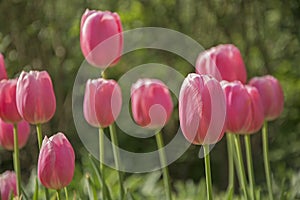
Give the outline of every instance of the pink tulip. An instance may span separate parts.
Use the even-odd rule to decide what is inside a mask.
[[[53,88],[51,79],[49,75],[46,71],[35,71],[25,72],[23,71],[20,76],[17,83],[17,107],[20,114],[26,121],[32,124],[41,124],[47,122],[52,118],[55,113],[56,107],[56,100]]]
[[[251,122],[249,127],[247,131],[247,133],[254,133],[261,129],[262,126],[264,121],[264,111],[261,97],[258,91],[255,87],[250,86],[246,86],[246,88],[251,99],[251,114],[252,112],[251,118]]]
[[[88,80],[86,86],[85,94],[84,99],[84,116],[86,120],[91,126],[104,128],[112,124],[118,116],[121,110],[122,101],[122,97],[121,90],[118,84],[113,80],[106,80],[102,78],[92,80]]]
[[[115,64],[119,61],[122,52],[123,46],[123,42],[122,27],[119,15],[116,13],[112,13],[109,11],[97,11],[93,10],[91,11],[87,9],[83,15],[81,19],[80,34],[80,39],[81,49],[87,61],[91,64],[97,67],[101,68],[105,68],[110,65],[111,66]]]
[[[2,80],[0,83],[0,119],[1,117],[3,121],[11,123],[16,123],[22,120],[22,118],[19,113],[17,108],[16,101],[16,89],[17,81],[16,79],[13,79],[9,80]]]
[[[158,80],[154,79],[139,79],[136,83],[132,85],[131,90],[131,101],[133,118],[138,125],[152,129],[158,129],[162,127],[167,123],[171,116],[173,109],[173,103],[168,88],[165,84]]]
[[[261,97],[264,110],[264,115],[266,120],[273,120],[277,118],[282,113],[284,105],[284,97],[282,88],[278,80],[272,76],[268,75],[267,76],[259,77],[252,78],[249,83],[249,85],[251,85],[257,88],[259,93]]]
[[[57,133],[48,139],[45,135],[41,148],[38,160],[38,177],[40,181],[46,188],[53,189],[57,190],[65,187],[71,182],[74,174],[75,162],[75,156],[74,151],[70,143],[63,133]]]
[[[13,197],[17,195],[16,184],[16,176],[14,172],[12,171],[5,171],[4,173],[0,175],[0,188],[1,200],[9,200],[10,195],[14,196]]]
[[[0,52],[0,80],[9,78],[7,76],[7,72],[6,71],[4,58],[2,54]]]
[[[0,119],[0,145],[4,148],[8,150],[13,150],[14,148],[14,144],[13,125],[9,123],[7,123],[5,122]],[[23,148],[27,142],[28,139],[30,134],[30,128],[29,124],[25,121],[22,121],[18,123],[18,145],[19,149]]]
[[[199,55],[196,62],[196,72],[199,74],[208,74],[214,77],[219,81],[223,80],[232,81],[238,80],[246,84],[247,74],[243,60],[240,52],[238,48],[231,44],[222,44],[202,52]]]
[[[180,125],[183,133],[186,139],[190,142],[197,145],[202,144],[212,144],[216,143],[223,137],[224,133],[224,128],[226,113],[226,102],[224,93],[220,84],[217,80],[211,77],[206,75],[202,75],[191,73],[185,79],[181,87],[179,98],[179,111]]]

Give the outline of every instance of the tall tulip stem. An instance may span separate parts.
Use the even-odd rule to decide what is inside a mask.
[[[263,149],[264,162],[265,172],[267,182],[269,197],[270,200],[273,200],[272,185],[271,179],[270,166],[269,160],[268,145],[268,124],[266,120],[264,123],[264,125],[262,131]]]
[[[246,176],[245,174],[243,161],[241,148],[239,135],[233,134],[232,135],[234,138],[235,149],[236,153],[238,169],[239,181],[243,192],[246,200],[248,199],[247,189],[247,185]]]
[[[105,173],[104,158],[105,154],[104,153],[104,132],[102,128],[100,126],[99,128],[99,155],[100,167],[99,165],[100,169],[100,173],[102,177],[102,199],[105,200],[106,198],[105,181]]]
[[[61,200],[61,198],[60,189],[58,189],[57,191],[56,189],[57,199],[57,200]]]
[[[226,136],[227,145],[228,155],[228,190],[233,190],[234,192],[234,154],[234,148],[232,139],[231,134],[227,133]]]
[[[245,135],[244,138],[246,150],[247,166],[248,171],[249,181],[251,196],[252,199],[255,199],[255,183],[254,174],[252,158],[251,145],[250,135]]]
[[[17,178],[17,194],[19,198],[21,194],[21,172],[20,165],[19,154],[18,137],[18,128],[17,124],[13,124],[14,143],[14,165]]]
[[[68,200],[68,192],[67,187],[64,187],[65,196],[66,200]]]
[[[164,149],[163,150],[164,144],[163,139],[160,131],[158,131],[155,136],[158,148],[160,161],[162,168],[163,174],[163,178],[166,194],[167,200],[171,200],[172,198],[171,187],[170,183],[170,179],[168,170],[167,163],[166,155]]]
[[[207,191],[207,198],[208,200],[212,200],[213,199],[212,186],[211,170],[210,163],[209,146],[210,145],[203,145],[204,152],[205,158],[204,156],[205,166],[206,181]]]
[[[116,168],[118,172],[119,181],[120,193],[120,200],[122,200],[124,196],[125,192],[123,180],[123,175],[120,168],[120,156],[118,148],[118,141],[115,126],[114,124],[113,124],[109,126],[111,138],[113,145],[112,143],[114,157],[115,163]]]
[[[38,144],[39,150],[41,149],[42,141],[42,129],[41,124],[37,124],[36,127],[37,132]],[[45,194],[46,200],[49,200],[49,192],[47,188],[45,188]],[[38,194],[37,195],[38,197]]]

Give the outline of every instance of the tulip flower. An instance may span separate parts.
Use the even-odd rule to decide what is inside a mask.
[[[13,129],[13,125],[9,123],[7,123],[0,119],[0,146],[8,150],[13,150],[14,148],[14,140]],[[30,134],[30,128],[29,124],[25,121],[21,121],[17,124],[18,128],[18,145],[19,149],[23,148],[27,142],[28,139]]]
[[[123,46],[123,42],[122,27],[120,18],[117,13],[112,13],[109,11],[101,11],[89,10],[87,9],[83,15],[81,19],[80,32],[80,43],[82,52],[86,59],[90,64],[95,66],[101,68],[105,69],[107,66],[111,66],[115,64],[119,61],[122,52]]]
[[[0,83],[0,119],[1,117],[3,121],[11,123],[16,123],[22,120],[22,118],[19,113],[17,108],[16,101],[16,89],[17,81],[16,79],[13,79],[9,80],[2,80]]]
[[[180,125],[184,135],[187,140],[194,144],[200,145],[201,144],[213,144],[219,141],[223,137],[226,112],[226,103],[225,96],[222,90],[221,86],[217,80],[209,76],[205,75],[199,75],[194,73],[190,73],[186,78],[183,83],[180,91],[179,102],[179,109]]]
[[[131,96],[132,114],[135,121],[138,125],[152,129],[158,129],[162,127],[167,123],[171,116],[173,109],[173,105],[171,96],[167,87],[165,84],[158,80],[154,79],[139,79],[136,83],[132,85],[131,90]]]
[[[67,186],[72,180],[74,174],[75,164],[75,156],[73,148],[68,140],[63,133],[57,133],[49,138],[45,137],[43,141],[38,160],[38,177],[41,183],[47,188],[58,190],[63,188]]]
[[[263,105],[264,113],[266,120],[270,121],[275,119],[280,115],[283,110],[284,101],[284,97],[282,88],[278,80],[272,76],[270,75],[266,75],[268,76],[259,77],[255,77],[250,80],[249,85],[256,87],[261,97]]]
[[[8,200],[10,199],[10,195],[13,197],[17,195],[16,182],[16,176],[14,172],[12,171],[6,171],[2,174],[0,174],[0,192],[1,200]]]
[[[4,58],[2,54],[0,52],[0,81],[3,79],[7,79],[8,77],[7,76],[7,72],[6,71]]]
[[[18,79],[16,92],[17,96],[17,107],[20,114],[26,121],[32,124],[41,124],[49,121],[53,116],[55,112],[56,106],[56,100],[51,79],[49,75],[46,71],[35,71],[25,72],[23,71]]]
[[[118,84],[113,80],[106,80],[102,78],[92,80],[88,80],[86,86],[84,98],[84,116],[87,122],[92,126],[105,128],[112,124],[118,116],[121,110],[122,101],[122,97],[121,90]]]
[[[196,62],[196,72],[199,74],[208,74],[213,76],[219,81],[223,80],[232,81],[238,80],[245,84],[247,78],[247,74],[243,60],[240,52],[238,48],[231,44],[222,44],[202,52],[199,55]]]

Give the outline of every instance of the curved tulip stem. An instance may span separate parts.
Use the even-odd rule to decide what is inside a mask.
[[[170,179],[168,170],[167,163],[166,155],[164,149],[163,150],[164,144],[163,139],[160,131],[158,131],[155,136],[156,137],[156,141],[158,148],[160,161],[162,168],[163,174],[164,188],[165,186],[167,200],[171,200],[172,198],[171,190]]]
[[[120,168],[120,157],[118,147],[118,141],[115,126],[114,124],[113,124],[109,126],[111,138],[113,145],[112,143],[114,157],[115,163],[116,168],[118,172],[119,181],[120,193],[120,199],[123,199],[125,192],[123,180],[123,175]]]
[[[58,189],[57,191],[56,189],[57,199],[57,200],[61,200],[61,198],[60,189]]]
[[[209,146],[210,145],[203,145],[204,152],[205,158],[204,156],[205,166],[206,179],[207,193],[207,198],[208,200],[212,200],[213,199],[212,186],[211,170],[210,163]]]
[[[64,187],[65,196],[66,200],[68,200],[68,192],[67,187]]]
[[[251,199],[255,199],[255,183],[254,174],[252,158],[251,146],[250,135],[245,135],[244,138],[246,150],[247,165],[249,180],[250,189],[251,195]]]
[[[243,161],[241,148],[239,135],[233,134],[232,135],[233,139],[234,137],[235,148],[237,160],[239,180],[242,190],[244,194],[244,196],[246,200],[248,199],[247,188],[246,184],[247,184]]]
[[[105,182],[105,172],[104,168],[105,170],[104,161],[104,132],[102,128],[100,126],[99,129],[99,153],[100,169],[100,173],[102,177],[102,199],[105,200],[106,198],[106,194],[105,185],[104,180]]]
[[[268,145],[268,124],[266,120],[264,123],[264,125],[262,131],[263,149],[264,162],[265,172],[267,182],[269,197],[270,200],[273,200],[272,185],[271,179],[270,166],[269,160]]]
[[[36,127],[37,132],[38,144],[39,150],[41,149],[42,143],[42,129],[41,124],[37,124]],[[46,200],[49,200],[49,192],[47,188],[45,188],[45,194]]]
[[[226,136],[227,145],[228,155],[228,187],[228,191],[231,190],[234,192],[234,157],[233,152],[234,154],[234,149],[232,138],[230,133],[227,133]]]
[[[19,154],[18,137],[18,128],[17,124],[13,124],[14,143],[14,166],[17,178],[17,182],[16,186],[17,190],[17,196],[20,197],[21,193],[21,172],[20,165]]]

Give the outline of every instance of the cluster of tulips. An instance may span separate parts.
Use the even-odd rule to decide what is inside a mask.
[[[21,184],[21,171],[19,157],[19,149],[25,146],[30,134],[30,124],[35,125],[37,134],[39,151],[38,164],[38,178],[40,182],[45,188],[46,199],[50,199],[48,189],[52,189],[57,190],[57,194],[60,195],[60,190],[68,185],[71,181],[73,177],[75,166],[75,156],[74,151],[69,141],[63,133],[58,133],[48,138],[46,135],[42,141],[42,125],[50,120],[54,115],[56,108],[56,100],[50,76],[46,71],[38,71],[22,72],[18,78],[8,79],[2,54],[1,53],[0,59],[0,144],[5,150],[13,151],[14,171],[7,171],[0,175],[0,191],[2,200],[7,200],[14,196],[19,198],[28,196],[25,193]],[[32,199],[39,199],[39,194],[38,189],[40,188],[36,179],[36,189]]]
[[[222,139],[225,132],[228,146],[229,180],[228,190],[233,193],[234,187],[234,174],[236,170],[244,199],[256,199],[254,177],[251,152],[250,136],[258,131],[263,127],[263,138],[264,160],[269,199],[273,199],[268,152],[267,121],[276,119],[283,110],[283,91],[278,81],[272,76],[257,77],[252,79],[246,85],[247,75],[244,63],[238,47],[226,43],[200,53],[196,62],[196,73],[189,73],[182,84],[179,96],[179,110],[180,126],[185,137],[189,142],[198,145],[203,145],[208,199],[213,199],[211,172],[210,166],[209,147]],[[74,153],[72,147],[65,136],[61,132],[41,142],[41,124],[50,120],[55,110],[55,98],[50,77],[46,72],[22,72],[17,80],[6,80],[6,74],[0,85],[0,116],[3,120],[0,132],[1,145],[10,150],[14,149],[14,155],[17,189],[13,189],[13,195],[21,196],[20,171],[18,156],[19,148],[27,142],[29,127],[27,123],[36,125],[40,149],[38,164],[38,177],[40,181],[46,188],[55,189],[59,199],[60,189],[65,188],[71,181],[74,170]],[[124,199],[125,188],[118,149],[118,140],[114,123],[121,110],[122,104],[122,90],[116,81],[105,79],[104,70],[100,78],[87,81],[84,97],[83,108],[84,116],[88,124],[99,129],[99,157],[100,161],[99,172],[101,176],[101,199],[108,199],[110,191],[105,178],[104,153],[104,129],[109,127],[115,164],[118,170],[119,188],[120,199]],[[144,78],[131,85],[131,106],[133,119],[139,126],[157,131],[155,136],[158,148],[167,200],[172,200],[172,196],[166,155],[163,149],[164,144],[161,130],[171,117],[173,109],[173,102],[168,88],[161,80]],[[86,10],[82,17],[80,27],[80,43],[83,54],[90,64],[101,69],[116,65],[120,59],[123,47],[123,41],[121,20],[117,13]],[[241,134],[245,139],[247,162],[247,180],[242,156],[240,140]],[[7,181],[4,188],[0,187],[2,199],[6,200],[9,193],[6,189],[13,181]],[[10,177],[15,178],[10,172],[6,172],[0,180],[0,184]],[[110,43],[104,43],[109,37]],[[46,191],[46,198],[49,198]]]

